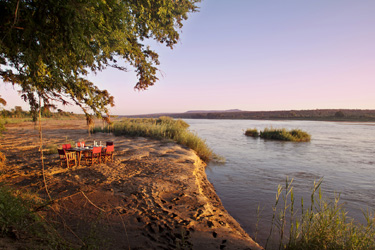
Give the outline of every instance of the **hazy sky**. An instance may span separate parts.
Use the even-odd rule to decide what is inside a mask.
[[[288,110],[334,108],[375,109],[375,0],[370,0],[203,0],[200,5],[200,12],[191,14],[182,29],[181,40],[173,50],[153,44],[154,48],[160,55],[160,68],[159,81],[147,90],[139,92],[133,89],[136,79],[132,69],[127,73],[109,69],[89,78],[101,88],[107,89],[115,98],[116,107],[111,110],[112,114],[124,115],[166,112],[184,112],[188,110],[222,110],[226,109],[257,110]],[[0,95],[8,100],[7,110],[23,103],[9,84],[1,84]],[[78,111],[78,108],[68,107],[64,110]]]

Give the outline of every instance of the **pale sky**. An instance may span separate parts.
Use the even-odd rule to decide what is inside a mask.
[[[142,114],[168,112],[172,113],[193,110],[215,110],[238,109],[251,111],[264,110],[285,110],[347,108],[352,109],[375,109],[375,0],[207,0],[203,0],[200,5],[200,12],[191,14],[183,26],[180,42],[171,50],[160,45],[151,44],[160,56],[160,80],[146,91],[137,91],[133,89],[136,79],[132,68],[127,73],[109,69],[89,78],[102,89],[107,89],[115,98],[116,107],[111,109],[111,114],[120,115]],[[4,108],[9,109],[17,105],[27,108],[10,84],[0,84],[0,94],[9,104]],[[65,107],[66,111],[79,111],[78,107]]]

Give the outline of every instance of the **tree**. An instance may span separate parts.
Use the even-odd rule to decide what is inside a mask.
[[[183,27],[182,21],[187,19],[188,13],[197,11],[198,0],[76,0],[0,0],[0,76],[4,82],[10,82],[21,87],[22,98],[30,104],[32,110],[36,110],[40,107],[39,97],[45,105],[49,105],[52,100],[67,104],[72,102],[80,106],[87,115],[91,111],[99,117],[104,113],[108,114],[108,106],[114,106],[113,97],[105,90],[101,90],[91,82],[86,79],[88,72],[98,72],[110,66],[126,72],[128,67],[134,67],[137,74],[138,81],[134,87],[139,90],[146,89],[157,81],[156,73],[159,62],[157,53],[145,45],[148,39],[152,39],[171,48],[176,44],[179,38],[178,30]]]
[[[343,111],[338,111],[335,113],[335,117],[337,118],[341,118],[345,117],[345,115]]]

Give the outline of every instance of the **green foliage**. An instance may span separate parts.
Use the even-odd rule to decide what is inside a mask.
[[[53,154],[57,154],[58,152],[58,150],[56,149],[61,148],[61,146],[59,147],[58,145],[54,144],[48,144],[45,146],[44,153],[44,154],[49,155]]]
[[[152,39],[159,43],[164,43],[171,48],[179,41],[178,29],[182,28],[182,21],[187,19],[188,13],[197,11],[196,3],[201,0],[141,0],[137,1],[131,0],[115,1],[88,0],[78,1],[73,0],[59,1],[18,0],[20,1],[0,1],[0,76],[4,82],[9,82],[20,87],[23,99],[29,103],[33,110],[40,109],[39,97],[43,100],[44,105],[50,105],[51,100],[67,104],[69,99],[81,107],[86,114],[91,110],[100,117],[102,113],[108,113],[108,106],[114,106],[113,97],[105,90],[101,90],[91,82],[86,79],[89,71],[96,72],[103,70],[107,67],[112,67],[123,71],[127,71],[126,65],[134,67],[138,78],[135,88],[141,90],[153,85],[157,80],[156,74],[159,63],[157,53],[146,46],[147,40]]]
[[[299,129],[294,129],[289,131],[284,128],[280,129],[269,128],[265,128],[264,130],[260,132],[260,137],[264,139],[280,140],[285,141],[303,142],[307,142],[311,140],[311,135]]]
[[[37,195],[30,193],[25,193],[18,190],[14,190],[0,183],[0,236],[2,237],[7,236],[19,238],[24,238],[28,239],[25,245],[22,249],[73,249],[68,246],[67,242],[58,235],[55,228],[46,222],[35,212],[36,208],[45,206]]]
[[[270,232],[271,236],[273,230],[278,230],[279,240],[277,244],[279,249],[298,250],[310,249],[314,250],[327,249],[340,249],[344,250],[349,249],[375,249],[375,217],[373,213],[368,212],[364,214],[367,224],[362,224],[358,223],[348,216],[343,205],[339,203],[339,196],[332,200],[324,200],[322,194],[320,187],[322,180],[315,182],[312,191],[310,198],[310,206],[304,207],[303,199],[301,199],[301,213],[299,217],[294,207],[294,193],[292,184],[293,180],[289,182],[287,178],[285,187],[279,185],[273,210],[272,226]],[[270,236],[264,248],[268,249],[272,249],[269,244]]]
[[[245,135],[248,136],[255,137],[259,137],[259,133],[257,129],[255,128],[251,129],[247,129],[245,132]]]
[[[1,184],[0,189],[0,231],[2,235],[8,234],[13,230],[21,232],[31,230],[38,226],[39,220],[37,216],[33,214],[31,210],[32,202],[21,197],[13,194],[11,190]]]
[[[34,120],[35,114],[33,111],[23,111],[21,107],[17,108],[17,106],[16,105],[15,109],[8,110],[4,109],[0,111],[0,124],[2,120],[3,122],[1,123],[5,124],[12,123],[17,123],[26,121],[37,121],[35,120]],[[71,112],[65,112],[61,110],[58,110],[58,112],[53,112],[49,111],[49,108],[43,106],[41,114],[42,118],[66,119],[72,119],[76,118],[83,119],[85,115],[79,114],[75,114]]]
[[[113,125],[104,127],[95,127],[93,132],[112,132],[116,135],[138,136],[155,138],[156,139],[170,139],[180,144],[188,147],[194,150],[199,155],[201,159],[207,162],[212,159],[212,150],[208,148],[205,142],[196,135],[188,130],[189,125],[185,122],[181,120],[175,120],[169,117],[161,117],[157,119],[149,118],[129,119],[125,119],[119,122],[115,122]]]

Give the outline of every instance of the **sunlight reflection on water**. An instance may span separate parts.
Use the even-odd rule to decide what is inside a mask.
[[[284,184],[286,177],[293,178],[294,182],[296,201],[300,200],[302,196],[308,201],[315,180],[323,179],[322,190],[324,195],[333,198],[335,194],[340,194],[340,202],[346,202],[345,206],[350,216],[363,222],[362,209],[375,210],[375,165],[374,161],[375,149],[375,123],[354,123],[332,122],[298,121],[233,120],[201,120],[185,119],[190,125],[190,130],[194,131],[205,140],[215,153],[226,158],[226,164],[210,163],[207,167],[206,172],[209,180],[214,186],[226,209],[242,226],[253,237],[257,218],[256,213],[258,205],[263,208],[258,235],[258,241],[263,245],[268,234],[274,202],[278,184]],[[248,137],[243,134],[247,128],[256,128],[260,130],[271,126],[275,128],[301,129],[311,134],[312,138],[311,142],[305,143],[281,142]]]

